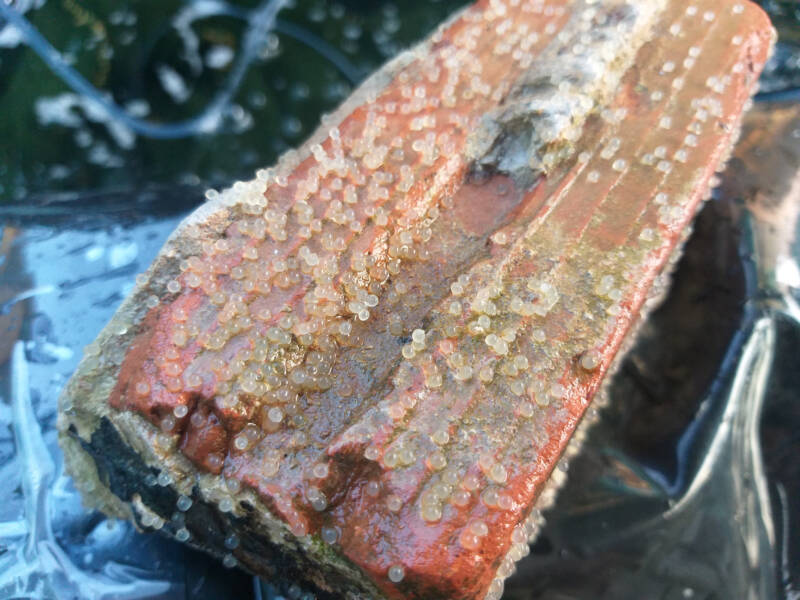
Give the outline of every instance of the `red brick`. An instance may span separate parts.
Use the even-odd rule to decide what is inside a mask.
[[[498,598],[507,575],[535,532],[537,510],[551,502],[560,476],[553,471],[638,317],[655,279],[676,248],[738,132],[739,121],[770,48],[772,30],[765,15],[752,4],[731,1],[604,3],[581,14],[574,1],[543,2],[477,2],[418,48],[381,70],[308,143],[254,182],[235,185],[182,224],[73,378],[63,400],[63,424],[88,440],[100,417],[108,418],[149,462],[199,485],[203,497],[219,502],[218,481],[233,482],[232,502],[255,502],[272,529],[260,533],[320,569],[306,576],[322,590],[336,588],[333,570],[361,589],[390,598]],[[252,572],[270,573],[269,560],[243,545],[233,555]],[[337,533],[335,567],[314,541],[324,530]],[[74,472],[86,477],[74,434],[62,436]],[[274,518],[286,524],[298,541],[281,541]],[[114,499],[103,498],[106,510],[123,510]]]

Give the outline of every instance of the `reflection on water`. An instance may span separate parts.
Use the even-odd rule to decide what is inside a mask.
[[[308,135],[324,112],[332,110],[367,73],[426,32],[464,2],[453,0],[403,2],[170,0],[141,6],[117,2],[20,0],[0,6],[0,255],[0,475],[7,484],[0,488],[0,598],[305,598],[299,587],[259,582],[172,542],[83,510],[77,493],[63,473],[55,436],[55,400],[86,344],[94,338],[182,216],[201,201],[204,188],[247,176]],[[569,465],[570,477],[540,539],[507,584],[507,599],[620,598],[800,598],[800,490],[798,389],[800,336],[792,297],[797,281],[776,289],[765,274],[778,268],[759,248],[775,237],[724,193],[705,209],[678,269],[668,298],[642,328],[637,346],[623,364],[581,456]],[[762,82],[762,99],[800,100],[800,16],[793,1],[768,3],[783,39]],[[794,242],[781,269],[789,274],[800,249]]]

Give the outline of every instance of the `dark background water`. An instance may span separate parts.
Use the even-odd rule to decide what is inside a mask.
[[[97,334],[181,217],[203,201],[204,190],[247,178],[305,139],[363,78],[396,53],[422,37],[465,2],[452,0],[358,1],[297,0],[281,11],[270,30],[259,29],[257,18],[270,2],[58,0],[16,0],[12,5],[39,35],[22,40],[0,15],[0,479],[10,483],[0,490],[0,598],[196,598],[303,597],[300,588],[260,582],[179,545],[83,510],[71,483],[62,476],[54,432],[56,396],[80,358],[81,349]],[[732,406],[731,381],[756,320],[747,303],[757,291],[747,284],[747,260],[742,260],[740,224],[722,200],[704,212],[676,276],[673,292],[619,376],[611,408],[604,411],[581,459],[573,462],[569,483],[538,544],[508,586],[508,598],[735,598],[740,585],[733,573],[723,582],[719,555],[745,521],[742,507],[723,499],[730,481],[715,481],[701,500],[717,518],[711,526],[705,510],[688,510],[691,523],[673,518],[678,527],[694,528],[695,538],[676,544],[664,517],[696,478],[725,407]],[[799,336],[789,322],[782,322],[777,347],[778,361],[765,414],[765,456],[777,533],[772,556],[758,556],[773,569],[777,595],[800,598],[797,499],[800,490],[797,391]],[[800,101],[800,6],[796,1],[763,2],[780,32],[780,42],[763,79],[760,100]],[[47,520],[39,551],[31,555],[24,550],[36,516]],[[43,481],[48,489],[46,509],[32,507],[24,486]],[[52,46],[65,64],[58,74],[42,60]],[[39,451],[25,454],[15,434],[41,441]],[[31,420],[21,428],[19,411],[27,407]],[[121,112],[111,118],[98,102]],[[92,89],[74,90],[81,77]],[[47,556],[60,556],[61,566],[53,567]],[[18,339],[25,351],[11,357]]]

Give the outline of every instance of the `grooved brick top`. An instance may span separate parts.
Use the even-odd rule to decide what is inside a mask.
[[[181,452],[201,471],[226,481],[228,510],[241,489],[253,488],[295,536],[315,535],[355,565],[389,598],[500,598],[503,583],[534,533],[535,507],[554,492],[551,474],[645,301],[655,277],[667,262],[737,135],[739,121],[770,48],[772,30],[763,12],[748,2],[495,0],[478,2],[372,81],[303,148],[258,178],[216,195],[174,235],[154,268],[137,285],[147,308],[120,333],[132,335],[108,398],[112,410],[137,412],[161,430],[167,451]],[[80,405],[82,366],[66,393]],[[112,330],[86,360],[115,344]]]

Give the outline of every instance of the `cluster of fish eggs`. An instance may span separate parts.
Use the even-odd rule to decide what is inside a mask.
[[[208,385],[205,371],[182,363],[183,350],[198,343],[204,363],[213,373],[213,395],[224,409],[236,410],[242,396],[259,398],[258,418],[244,426],[232,440],[233,451],[245,452],[267,434],[290,424],[297,428],[296,446],[306,444],[301,397],[331,389],[337,349],[352,343],[353,324],[368,322],[386,295],[404,296],[403,266],[407,261],[429,261],[430,227],[399,216],[390,201],[414,188],[420,169],[439,165],[456,140],[434,133],[437,121],[429,115],[417,116],[413,130],[424,132],[410,141],[396,136],[385,139],[388,115],[426,110],[432,106],[424,84],[405,85],[402,104],[374,102],[359,136],[350,139],[333,127],[324,143],[311,146],[314,164],[295,181],[274,172],[262,172],[254,183],[235,185],[237,219],[228,236],[203,245],[202,257],[190,257],[180,264],[182,274],[166,286],[170,294],[201,292],[216,309],[215,328],[206,328],[201,315],[178,307],[172,310],[171,345],[161,358],[162,380],[169,391],[199,390]],[[528,399],[543,407],[566,392],[558,381],[520,377],[532,369],[531,358],[515,347],[524,329],[525,339],[545,343],[545,329],[533,325],[535,319],[546,317],[560,299],[555,286],[538,276],[528,279],[509,296],[505,286],[474,284],[466,274],[453,282],[439,320],[431,330],[415,329],[401,351],[402,358],[425,372],[425,384],[429,389],[476,380],[488,385],[501,379],[513,395],[524,399],[515,405],[520,416],[532,418],[535,408]],[[507,469],[489,453],[477,462],[486,484],[464,470],[448,470],[420,496],[420,513],[427,522],[440,521],[444,497],[457,506],[466,505],[469,494],[482,488],[481,501],[488,507],[510,508],[511,500],[501,490],[508,481]],[[355,237],[372,228],[386,228],[388,237],[386,253],[346,252]],[[411,448],[394,448],[382,454],[370,446],[364,455],[390,469],[410,465],[420,458]],[[475,519],[458,538],[464,549],[475,549],[489,532],[485,522]],[[487,83],[471,78],[468,92],[454,84],[444,92],[443,106],[454,105],[460,88],[462,101],[481,94]],[[160,421],[167,433],[188,416],[199,427],[202,416],[181,405]],[[596,294],[610,300],[609,314],[613,315],[622,293],[606,275],[597,283]],[[430,471],[441,472],[449,465],[445,453],[437,450],[424,458]],[[659,147],[642,159],[668,174],[664,151]],[[599,352],[590,348],[579,361],[582,368],[594,371],[600,364]],[[315,510],[325,510],[325,498],[312,487],[305,496]],[[277,452],[266,461],[265,476],[278,474],[281,458]],[[403,566],[393,565],[387,575],[394,583],[403,580]],[[290,305],[291,294],[303,289],[302,312]],[[443,429],[431,435],[436,445],[447,445],[449,434]],[[333,544],[340,536],[334,528],[323,529],[322,538]],[[148,381],[137,382],[134,392],[145,397],[151,390]],[[389,321],[389,334],[405,333],[405,324]],[[425,215],[434,222],[442,209],[431,205]],[[611,169],[622,172],[629,164],[616,157]],[[613,140],[603,151],[612,159],[616,150]],[[398,496],[390,496],[386,506],[400,508]],[[231,354],[230,349],[244,337],[250,341]],[[506,234],[492,238],[496,244],[508,244]],[[427,70],[428,79],[438,80],[435,66]],[[686,144],[691,147],[698,132],[687,134]],[[725,81],[712,81],[709,87],[724,89]],[[221,467],[226,457],[218,455],[213,461]],[[282,305],[265,298],[284,297]],[[482,344],[462,343],[466,336]],[[673,72],[674,66],[664,65],[664,72]],[[642,232],[644,241],[654,235]],[[264,194],[265,184],[274,194]]]

